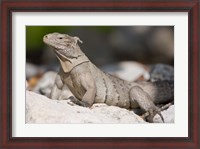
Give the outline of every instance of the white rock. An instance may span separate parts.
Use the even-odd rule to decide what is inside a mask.
[[[134,81],[141,77],[142,77],[146,80],[150,79],[149,78],[149,74],[147,70],[144,68],[147,67],[137,62],[131,61],[122,61],[124,62],[120,62],[116,64],[109,65],[102,67],[103,71],[107,72],[108,73],[112,74],[122,79],[129,81]]]
[[[48,98],[52,89],[53,85],[54,84],[57,73],[58,72],[50,71],[49,71],[45,73],[42,77],[37,83],[37,84],[34,88],[33,90],[34,92],[42,94],[47,96]]]
[[[40,95],[30,91],[26,91],[26,123],[59,123],[147,123],[141,118],[135,114],[131,111],[121,108],[113,106],[108,106],[105,104],[94,104],[91,108],[87,108],[79,106],[74,104],[74,105],[68,104],[71,102],[67,100],[52,100],[42,95]]]
[[[161,113],[163,116],[165,124],[166,123],[174,123],[174,105],[170,106],[167,110],[162,111]],[[163,123],[160,116],[158,114],[154,117],[153,121],[156,123]]]
[[[49,72],[46,72],[38,82],[34,89],[32,91],[46,96],[49,97],[50,97],[51,92],[55,81],[56,75],[57,77],[57,72],[51,71],[47,71]],[[62,96],[66,97],[64,98],[69,98],[69,97],[74,95],[72,93],[67,86],[63,86],[66,88],[64,89],[66,90],[62,91]],[[62,99],[63,99],[63,97],[59,97]]]
[[[27,61],[26,66],[26,78],[28,79],[39,74],[43,73],[45,71],[42,69],[38,66],[31,63],[28,63]]]

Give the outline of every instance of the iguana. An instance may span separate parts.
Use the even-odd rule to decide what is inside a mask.
[[[146,121],[153,122],[153,117],[158,113],[159,109],[155,104],[162,103],[166,103],[174,99],[174,83],[169,81],[149,82],[129,82],[103,72],[95,66],[81,50],[77,42],[83,42],[77,37],[72,37],[66,34],[55,33],[51,33],[44,36],[43,40],[46,44],[54,49],[55,54],[60,62],[61,68],[56,78],[54,86],[51,93],[51,99],[66,99],[65,95],[61,94],[66,90],[66,87],[68,87],[76,98],[71,98],[73,102],[82,106],[91,107],[95,103],[105,103],[108,105],[117,106],[123,108],[130,109],[139,107],[146,112],[149,112],[149,116],[148,116]]]

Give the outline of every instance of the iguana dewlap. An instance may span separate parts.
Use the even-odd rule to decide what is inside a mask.
[[[165,103],[173,100],[174,96],[174,87],[173,82],[166,81],[154,82],[131,82],[125,81],[109,74],[103,72],[95,66],[81,50],[79,46],[78,47],[78,42],[83,42],[77,37],[72,37],[66,34],[55,33],[51,33],[44,36],[43,41],[48,45],[53,48],[56,55],[59,60],[61,65],[61,69],[56,78],[55,83],[51,95],[51,99],[67,99],[63,93],[66,89],[68,87],[77,99],[72,99],[79,105],[91,107],[95,103],[105,103],[109,105],[118,106],[124,108],[135,108],[139,107],[145,111],[150,111],[149,121],[152,121],[153,116],[155,115],[154,111],[158,109],[154,104],[161,103]]]

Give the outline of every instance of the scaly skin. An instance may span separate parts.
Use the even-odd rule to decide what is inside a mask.
[[[66,87],[68,87],[76,98],[71,98],[72,101],[79,105],[87,107],[91,107],[95,103],[105,103],[109,105],[117,106],[128,109],[133,108],[139,107],[150,114],[147,118],[148,122],[152,122],[155,114],[158,109],[155,104],[160,103],[165,103],[173,100],[174,96],[174,89],[173,82],[167,81],[153,82],[131,82],[125,81],[109,74],[104,73],[100,70],[93,64],[90,61],[81,50],[77,43],[78,41],[83,42],[77,37],[72,37],[66,34],[55,33],[51,33],[44,36],[43,41],[48,45],[54,48],[54,51],[61,64],[61,68],[56,78],[55,83],[51,95],[51,99],[67,99],[62,93],[66,90]]]

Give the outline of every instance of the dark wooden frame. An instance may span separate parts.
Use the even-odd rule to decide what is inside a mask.
[[[160,148],[167,148],[200,149],[200,104],[198,90],[200,86],[198,77],[199,71],[199,43],[200,39],[199,37],[200,33],[199,10],[200,7],[199,0],[134,0],[119,0],[115,2],[112,0],[103,1],[93,0],[77,0],[71,1],[57,0],[3,0],[1,3],[1,46],[0,50],[1,54],[0,65],[1,76],[0,77],[1,86],[0,93],[0,148],[42,148],[141,148],[153,148],[151,149]],[[179,138],[172,137],[166,138],[130,138],[100,138],[96,137],[90,138],[27,138],[23,137],[17,138],[12,137],[12,83],[12,12],[42,12],[46,11],[51,12],[63,11],[68,12],[75,11],[95,12],[99,11],[112,12],[132,12],[136,11],[153,12],[151,11],[160,12],[189,12],[189,18],[188,22],[189,26],[189,67],[189,98],[188,96],[189,104],[189,122],[188,120],[189,128],[188,127],[189,137]]]

